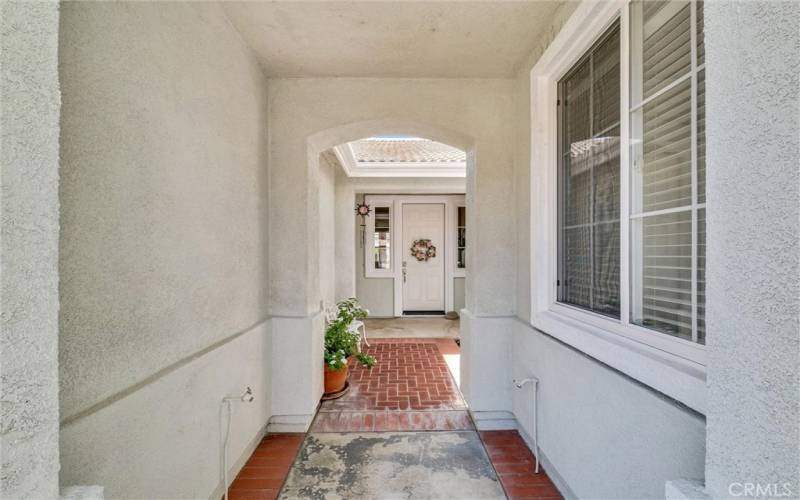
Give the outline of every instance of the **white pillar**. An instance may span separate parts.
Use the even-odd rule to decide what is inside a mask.
[[[0,477],[0,498],[58,498],[59,461],[58,358],[58,266],[59,214],[58,188],[60,97],[58,79],[58,3],[1,2],[0,7],[0,131],[0,149],[2,212],[0,231],[0,250],[2,321],[0,336],[0,376],[2,473]]]
[[[707,73],[708,250],[707,261],[708,386],[706,491],[713,499],[740,496],[796,497],[800,495],[800,34],[800,2],[705,2],[705,25]]]

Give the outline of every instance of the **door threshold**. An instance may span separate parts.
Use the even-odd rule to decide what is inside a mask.
[[[403,317],[444,317],[446,312],[442,311],[415,311],[403,311]]]

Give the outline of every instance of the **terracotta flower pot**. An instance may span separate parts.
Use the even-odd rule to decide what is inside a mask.
[[[341,391],[344,387],[348,376],[348,366],[346,365],[337,370],[331,369],[326,363],[324,370],[324,391],[329,394]]]

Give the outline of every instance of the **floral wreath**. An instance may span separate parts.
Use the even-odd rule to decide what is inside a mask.
[[[431,244],[431,240],[427,239],[419,239],[414,241],[410,249],[411,255],[419,261],[427,261],[431,258],[436,257],[436,247]]]

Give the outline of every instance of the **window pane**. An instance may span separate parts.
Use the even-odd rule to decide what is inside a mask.
[[[594,225],[594,247],[592,309],[597,312],[618,318],[620,314],[619,283],[619,266],[620,262],[619,233],[619,221]]]
[[[564,136],[562,153],[569,154],[571,145],[589,138],[591,134],[590,105],[591,83],[590,79],[591,73],[590,63],[588,60],[576,67],[563,82],[562,89],[565,118],[563,123],[564,129]]]
[[[616,24],[604,36],[559,84],[561,102],[559,117],[559,139],[561,155],[559,173],[559,301],[571,304],[610,316],[619,317],[619,198],[620,194],[619,131],[620,82],[619,77],[619,28]]]
[[[706,241],[706,209],[701,209],[697,211],[698,227],[697,241],[698,243],[697,256],[697,304],[698,308],[697,317],[697,323],[698,343],[705,344],[705,269]]]
[[[648,97],[680,77],[689,73],[691,66],[691,47],[690,4],[686,2],[662,1],[646,1],[642,10],[643,14],[643,33],[644,41],[642,53],[644,98]]]
[[[593,195],[593,218],[594,222],[593,249],[593,300],[592,309],[609,316],[619,317],[619,266],[620,262],[619,241],[619,205],[620,197],[619,128],[611,129],[609,136],[595,139],[593,156],[594,160],[593,177],[594,184]]]
[[[697,80],[698,87],[697,108],[698,117],[697,118],[697,161],[698,203],[705,203],[706,199],[705,190],[706,186],[705,175],[705,71],[703,70],[698,73]]]
[[[566,229],[563,234],[564,242],[563,274],[561,278],[561,288],[562,292],[561,301],[586,308],[591,310],[591,298],[590,293],[592,277],[591,275],[590,226],[584,226]]]
[[[632,122],[634,155],[633,204],[634,213],[646,212],[691,205],[691,82],[687,80],[675,88],[651,101],[643,107],[633,113]]]
[[[592,103],[593,125],[592,135],[596,136],[612,127],[618,126],[619,122],[620,96],[620,58],[619,35],[608,37],[598,48],[596,52],[592,55],[593,89]]]
[[[697,24],[696,28],[697,56],[697,64],[701,65],[705,62],[704,59],[704,5],[702,1],[697,1],[696,6],[696,20]]]
[[[632,267],[634,304],[632,309],[631,322],[672,335],[691,340],[692,336],[692,312],[691,291],[692,287],[691,264],[691,210],[681,212],[638,218],[631,221],[633,234],[640,235],[641,239],[632,239],[632,245],[642,247],[632,249],[633,260]]]
[[[466,242],[466,213],[465,215],[466,208],[462,206],[457,208],[457,255],[456,264],[457,268],[462,269],[466,267],[466,256],[465,252]]]
[[[375,207],[374,213],[375,219],[375,229],[373,241],[374,249],[374,269],[390,269],[391,256],[390,227],[390,207]]]

